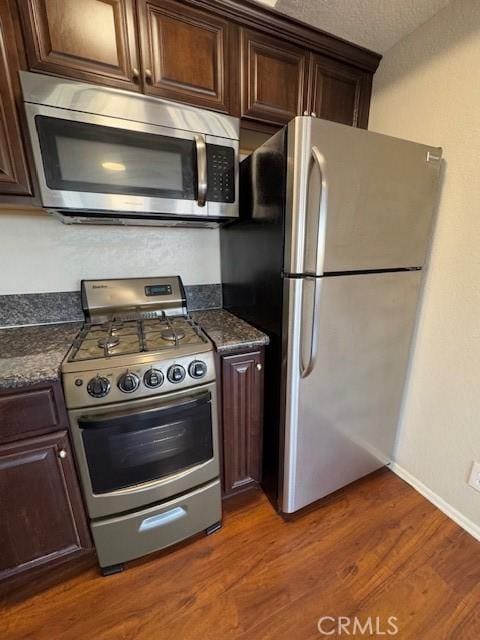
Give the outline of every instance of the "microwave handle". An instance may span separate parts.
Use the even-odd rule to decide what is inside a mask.
[[[207,152],[206,143],[204,137],[200,135],[195,135],[194,139],[195,143],[197,163],[197,203],[199,207],[205,206],[207,194]]]

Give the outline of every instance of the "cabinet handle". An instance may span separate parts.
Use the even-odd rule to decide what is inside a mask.
[[[67,456],[67,451],[65,449],[61,449],[58,454],[60,459],[65,459]]]
[[[312,112],[311,115],[313,117],[317,117],[317,114],[314,112]]]
[[[147,83],[151,83],[152,81],[152,74],[151,70],[147,69],[145,69],[145,78]]]
[[[262,370],[262,365],[261,363],[257,363],[256,366],[257,370],[260,371]]]
[[[137,81],[139,79],[140,75],[139,69],[135,67],[133,67],[132,70],[132,74],[133,80]]]

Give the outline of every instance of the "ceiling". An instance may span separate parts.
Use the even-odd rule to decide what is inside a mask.
[[[256,0],[261,3],[349,41],[380,53],[384,53],[397,42],[430,18],[442,8],[448,4],[450,0]]]

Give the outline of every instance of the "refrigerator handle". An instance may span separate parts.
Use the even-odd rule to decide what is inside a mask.
[[[307,378],[313,370],[317,355],[318,320],[318,310],[322,284],[322,280],[315,277],[307,276],[303,278],[302,287],[301,309],[302,308],[300,323],[300,374],[301,378]],[[314,288],[311,324],[311,332],[308,359],[306,365],[303,361],[303,349],[304,317],[303,311],[304,307],[304,302],[305,280],[313,281]]]
[[[328,184],[327,179],[327,168],[325,158],[317,146],[312,146],[311,152],[314,163],[318,170],[320,179],[320,189],[316,225],[315,271],[315,275],[321,275],[323,271],[325,244],[327,213]],[[305,247],[307,242],[307,237],[305,237]],[[304,272],[308,271],[304,267]],[[304,230],[307,231],[307,225]]]

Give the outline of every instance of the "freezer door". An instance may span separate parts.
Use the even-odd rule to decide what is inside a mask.
[[[391,459],[415,319],[422,271],[403,272],[315,278],[285,279],[287,338],[284,360],[287,364],[284,381],[286,403],[281,500],[281,510],[289,513],[299,509],[382,466]]]
[[[284,270],[286,274],[318,274],[349,271],[374,270],[420,266],[424,265],[435,202],[441,159],[441,149],[427,146],[311,117],[297,117],[288,126],[285,261]]]

